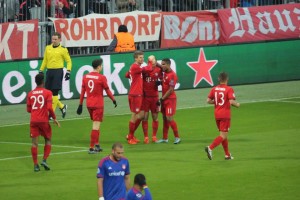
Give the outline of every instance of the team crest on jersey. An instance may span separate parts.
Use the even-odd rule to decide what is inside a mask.
[[[156,71],[155,76],[158,76],[158,73]]]
[[[136,112],[139,112],[139,108],[136,108]]]
[[[122,166],[122,169],[126,170],[124,169],[126,169],[126,165],[124,163]]]
[[[141,198],[142,196],[142,194],[138,193],[136,195],[137,198]]]

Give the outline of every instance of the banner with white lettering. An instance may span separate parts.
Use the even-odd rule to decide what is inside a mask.
[[[162,18],[161,48],[166,48],[177,47],[192,46],[207,45],[214,44],[218,44],[219,34],[219,30],[218,17],[216,12],[202,11],[196,11],[194,12],[164,12]]]
[[[300,33],[300,4],[283,4],[285,5],[267,6],[254,7],[244,8],[222,9],[217,10],[219,16],[221,36],[220,39],[220,43],[226,43],[245,42],[254,41],[269,40],[282,39],[295,38],[299,37]]]
[[[151,41],[155,41],[159,40],[159,36],[161,25],[161,14],[156,12],[133,11],[133,12],[124,13],[118,14],[92,14],[84,16],[84,17],[68,19],[63,19],[49,18],[54,22],[54,26],[56,31],[62,33],[62,44],[67,47],[92,46],[108,46],[114,37],[114,34],[117,33],[119,25],[124,24],[127,26],[129,32],[134,35],[135,42]]]
[[[36,58],[39,56],[38,51],[38,20],[30,20],[26,21],[17,23],[4,23],[0,24],[0,60],[10,60],[19,59]]]

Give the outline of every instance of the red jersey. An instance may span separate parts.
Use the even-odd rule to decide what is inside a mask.
[[[103,90],[104,92],[104,89],[111,100],[115,100],[108,86],[106,77],[103,75],[97,72],[91,72],[85,75],[84,76],[82,82],[82,87],[80,97],[80,105],[82,105],[84,98],[85,92],[87,96],[86,101],[86,103],[87,107],[92,108],[103,108],[104,104]]]
[[[158,87],[155,82],[162,78],[162,72],[161,68],[157,67],[155,67],[153,71],[149,72],[144,72],[143,75],[143,86],[144,96],[147,97],[158,97]]]
[[[129,74],[131,81],[130,89],[129,94],[129,95],[134,96],[143,96],[143,77],[142,72],[150,72],[154,69],[152,69],[152,65],[148,63],[149,64],[145,67],[142,67],[142,66],[136,63],[133,63],[130,68],[128,76]]]
[[[210,99],[214,100],[215,104],[215,118],[218,119],[230,119],[231,115],[230,106],[231,108],[230,101],[231,100],[235,100],[234,90],[231,87],[224,84],[220,84],[220,85],[213,87],[210,92],[208,96]]]
[[[172,70],[169,72],[165,72],[163,73],[162,90],[162,95],[164,95],[171,87],[174,88],[175,88],[175,86],[178,80],[176,73]],[[176,94],[174,90],[173,91],[169,96],[168,98],[176,98]]]
[[[56,119],[55,113],[53,112],[52,105],[52,93],[51,91],[44,88],[38,87],[28,93],[27,98],[27,112],[31,113],[31,117],[30,122],[49,122],[49,115],[54,119]]]

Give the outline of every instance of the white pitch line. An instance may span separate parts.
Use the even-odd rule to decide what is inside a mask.
[[[14,142],[10,142],[0,141],[0,144],[10,144],[25,145],[32,145],[32,143],[28,143]],[[81,147],[71,146],[57,145],[52,145],[50,146],[55,147],[70,148],[76,148],[83,149],[87,147]],[[42,145],[44,144],[39,144]]]
[[[67,154],[81,152],[86,151],[88,150],[77,150],[77,151],[61,152],[56,153],[52,153],[50,154],[51,156],[54,155]],[[20,159],[32,157],[31,155],[29,156],[22,156],[16,157],[4,158],[0,159],[0,161],[11,160]],[[43,154],[39,154],[38,156],[43,156]]]
[[[292,101],[285,101],[279,100],[281,101],[274,101],[277,102],[288,103],[292,103],[299,104],[300,102]]]
[[[296,98],[300,98],[299,96],[295,96],[297,97],[290,97],[274,99],[256,100],[251,100],[243,102],[244,101],[240,101],[240,103],[244,104],[255,103],[263,102],[276,101],[280,102],[284,100],[292,99]],[[208,105],[194,106],[190,106],[177,108],[177,110],[188,109],[200,108],[212,106],[207,104]],[[9,124],[4,125],[0,125],[0,128],[5,127],[18,126],[25,125],[29,125],[29,122],[25,123]],[[61,120],[59,121],[67,121],[78,120],[91,118],[88,115],[87,117],[83,117],[79,118],[78,117],[74,118],[72,118]],[[118,116],[127,115],[131,113],[124,113],[122,114],[115,114],[105,115],[108,116]]]

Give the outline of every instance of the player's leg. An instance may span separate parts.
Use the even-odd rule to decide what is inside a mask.
[[[181,140],[179,136],[178,129],[176,121],[175,121],[173,116],[175,115],[176,111],[176,99],[169,99],[165,102],[166,106],[166,117],[169,124],[173,131],[175,139],[174,142],[174,144],[178,144],[182,141]]]
[[[31,152],[32,157],[34,165],[34,171],[36,172],[40,171],[40,169],[38,163],[38,144],[39,130],[37,126],[38,125],[36,125],[32,123],[30,123],[30,136],[32,141]]]
[[[158,112],[151,112],[152,118],[152,142],[157,142],[157,137],[156,137],[158,129],[159,122],[158,119]]]
[[[51,147],[52,149],[51,143],[52,131],[51,127],[49,123],[43,123],[41,126],[41,134],[44,138],[45,141],[44,150],[43,160],[41,164],[44,168],[47,171],[51,169],[47,163],[47,159],[49,156],[51,152]]]
[[[168,143],[168,135],[169,125],[166,115],[166,108],[164,104],[164,101],[161,106],[161,110],[163,117],[163,138],[157,141],[156,143]]]
[[[96,152],[100,152],[104,150],[100,147],[99,141],[101,140],[99,140],[100,136],[100,128],[101,122],[99,121],[93,121],[93,126],[92,130],[94,135],[94,142],[95,150]]]
[[[144,116],[144,112],[142,110],[141,112],[142,100],[143,100],[142,97],[135,97],[129,96],[129,103],[130,109],[132,113],[131,118],[129,122],[129,133],[126,137],[128,141],[128,144],[136,144],[140,141],[134,137],[135,130],[137,129],[140,123]]]
[[[149,112],[145,110],[144,115],[144,117],[142,121],[142,125],[144,136],[144,143],[147,144],[149,143],[148,130],[148,122]]]
[[[67,110],[67,105],[63,104],[59,99],[58,97],[58,93],[62,88],[63,75],[64,75],[63,69],[55,69],[57,70],[53,70],[53,81],[52,90],[56,91],[55,92],[55,96],[53,93],[53,102],[55,97],[55,109],[57,105],[58,106],[62,114],[62,117],[65,118]]]

